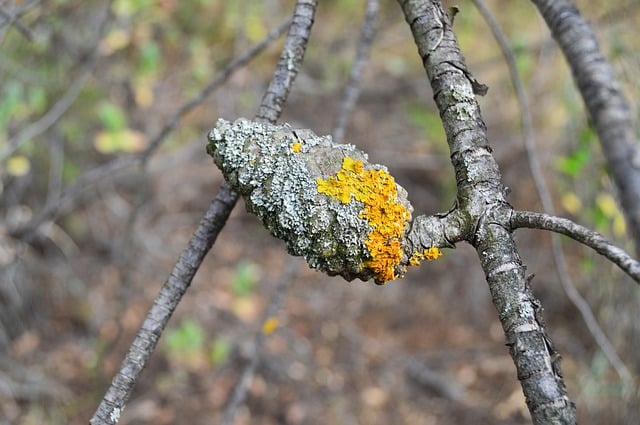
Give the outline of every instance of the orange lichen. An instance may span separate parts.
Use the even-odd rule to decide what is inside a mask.
[[[376,281],[383,282],[397,278],[396,269],[402,260],[403,252],[402,240],[404,236],[406,223],[412,218],[408,209],[397,200],[397,188],[393,177],[384,170],[365,169],[362,162],[345,156],[341,168],[334,177],[327,179],[317,178],[317,192],[328,195],[346,204],[354,199],[365,204],[359,216],[366,219],[372,229],[369,233],[365,245],[369,252],[371,258],[365,262],[364,266],[373,270]]]
[[[441,256],[442,252],[436,247],[433,247],[426,249],[422,252],[418,251],[413,254],[409,260],[409,263],[412,267],[417,265],[423,260],[435,260]]]
[[[298,153],[301,151],[302,145],[300,142],[296,142],[291,145],[292,152]]]

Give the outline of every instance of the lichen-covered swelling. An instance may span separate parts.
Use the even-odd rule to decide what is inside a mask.
[[[409,260],[403,249],[404,237],[409,227],[412,208],[406,197],[406,191],[397,185],[384,166],[369,164],[365,153],[348,144],[334,144],[329,136],[317,136],[309,130],[293,129],[287,125],[280,126],[240,119],[232,123],[221,119],[210,133],[207,150],[232,187],[244,197],[248,210],[258,216],[272,234],[285,241],[290,254],[303,256],[310,266],[332,275],[340,275],[349,280],[356,278],[367,280],[373,278],[380,284],[403,275]],[[412,264],[419,259],[432,258],[424,255],[417,257],[411,256]]]

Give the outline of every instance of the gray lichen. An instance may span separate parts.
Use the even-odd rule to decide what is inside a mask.
[[[350,281],[357,277],[365,281],[374,277],[374,271],[366,266],[366,262],[372,258],[365,244],[372,227],[362,216],[363,204],[355,200],[345,203],[318,192],[317,178],[326,179],[336,175],[345,157],[362,161],[366,169],[387,170],[382,166],[368,163],[366,154],[349,144],[334,144],[329,136],[318,136],[309,130],[293,129],[288,125],[274,125],[242,119],[231,122],[221,119],[209,134],[207,150],[233,189],[243,195],[248,210],[256,215],[273,235],[284,240],[290,253],[304,257],[310,266],[331,275],[340,275]],[[406,197],[406,191],[398,186],[398,201],[413,211]]]

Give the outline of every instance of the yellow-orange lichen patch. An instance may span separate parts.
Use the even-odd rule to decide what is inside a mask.
[[[291,145],[292,152],[298,153],[301,151],[302,145],[300,142],[296,142]]]
[[[413,266],[417,265],[423,260],[435,260],[441,256],[442,252],[436,247],[432,247],[422,251],[422,252],[418,251],[413,254],[409,260],[409,264]]]
[[[341,170],[334,176],[327,179],[317,178],[317,192],[328,195],[346,204],[354,200],[364,203],[360,217],[366,219],[371,229],[365,242],[371,258],[365,262],[364,266],[373,270],[376,281],[383,282],[397,278],[396,269],[402,260],[403,252],[402,242],[404,235],[406,223],[411,219],[410,211],[397,200],[397,189],[394,178],[384,170],[378,169],[364,169],[362,161],[344,157]]]

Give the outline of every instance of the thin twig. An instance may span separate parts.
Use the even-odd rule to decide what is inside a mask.
[[[42,0],[32,0],[23,3],[11,10],[12,15],[18,18],[22,16],[25,13],[32,7],[40,3]],[[10,24],[12,22],[6,21],[0,22],[0,30],[5,26]]]
[[[177,127],[184,116],[202,103],[223,84],[237,71],[259,55],[288,29],[291,23],[290,15],[280,24],[262,39],[243,54],[228,64],[211,79],[198,93],[178,108],[157,133],[151,138],[148,146],[138,157],[140,164],[141,172],[145,171],[149,161],[153,154],[161,145],[167,135]],[[125,238],[122,242],[119,250],[122,263],[124,283],[130,278],[130,268],[128,263],[134,259],[128,254],[131,247],[134,236],[133,230],[145,199],[145,195],[148,191],[149,179],[144,179],[136,188],[136,193],[132,209],[127,220]]]
[[[134,386],[153,352],[162,333],[172,314],[188,288],[194,276],[227,220],[238,199],[238,194],[232,191],[227,183],[224,183],[202,219],[188,244],[175,265],[132,343],[119,371],[90,421],[91,425],[102,424],[113,424],[117,422],[130,396]],[[316,8],[316,0],[297,0],[285,45],[272,80],[261,103],[257,117],[264,120],[275,121],[280,114],[299,69],[305,52]],[[291,52],[296,52],[295,56],[291,58]]]
[[[369,58],[370,51],[376,31],[376,18],[378,13],[379,5],[378,0],[368,0],[366,4],[365,16],[357,46],[356,57],[347,83],[345,89],[343,97],[338,113],[333,133],[333,140],[337,143],[342,143],[345,135],[346,127],[351,117],[352,112],[360,92],[360,81],[362,77],[363,71]]]
[[[7,11],[0,4],[0,15],[6,19],[0,24],[0,28],[5,25],[11,25],[15,27],[27,40],[32,41],[35,39],[30,29],[25,26],[19,19],[19,16],[13,11]]]
[[[489,26],[501,50],[507,64],[519,107],[523,134],[523,140],[527,155],[527,159],[534,183],[544,211],[549,215],[554,215],[554,210],[552,199],[546,183],[535,147],[535,134],[525,88],[518,71],[515,57],[509,43],[501,29],[499,24],[483,0],[472,0]],[[631,374],[618,355],[615,349],[598,323],[589,304],[576,289],[568,272],[566,261],[559,238],[556,234],[552,234],[551,239],[553,259],[561,286],[572,304],[577,308],[594,339],[622,380],[628,385],[631,381]]]
[[[255,374],[266,339],[268,335],[261,329],[255,337],[249,362],[245,367],[240,376],[233,389],[231,398],[228,404],[221,425],[232,425],[238,410],[245,401],[247,392]],[[292,282],[298,261],[292,258],[287,263],[279,283],[264,314],[260,323],[264,324],[268,319],[276,316],[282,305],[284,295]]]
[[[640,284],[640,262],[636,260],[629,254],[622,249],[608,241],[605,237],[598,233],[574,222],[568,219],[537,212],[525,211],[513,211],[510,222],[513,229],[524,228],[528,228],[546,230],[565,235],[591,248],[611,261],[615,264],[635,281]]]

